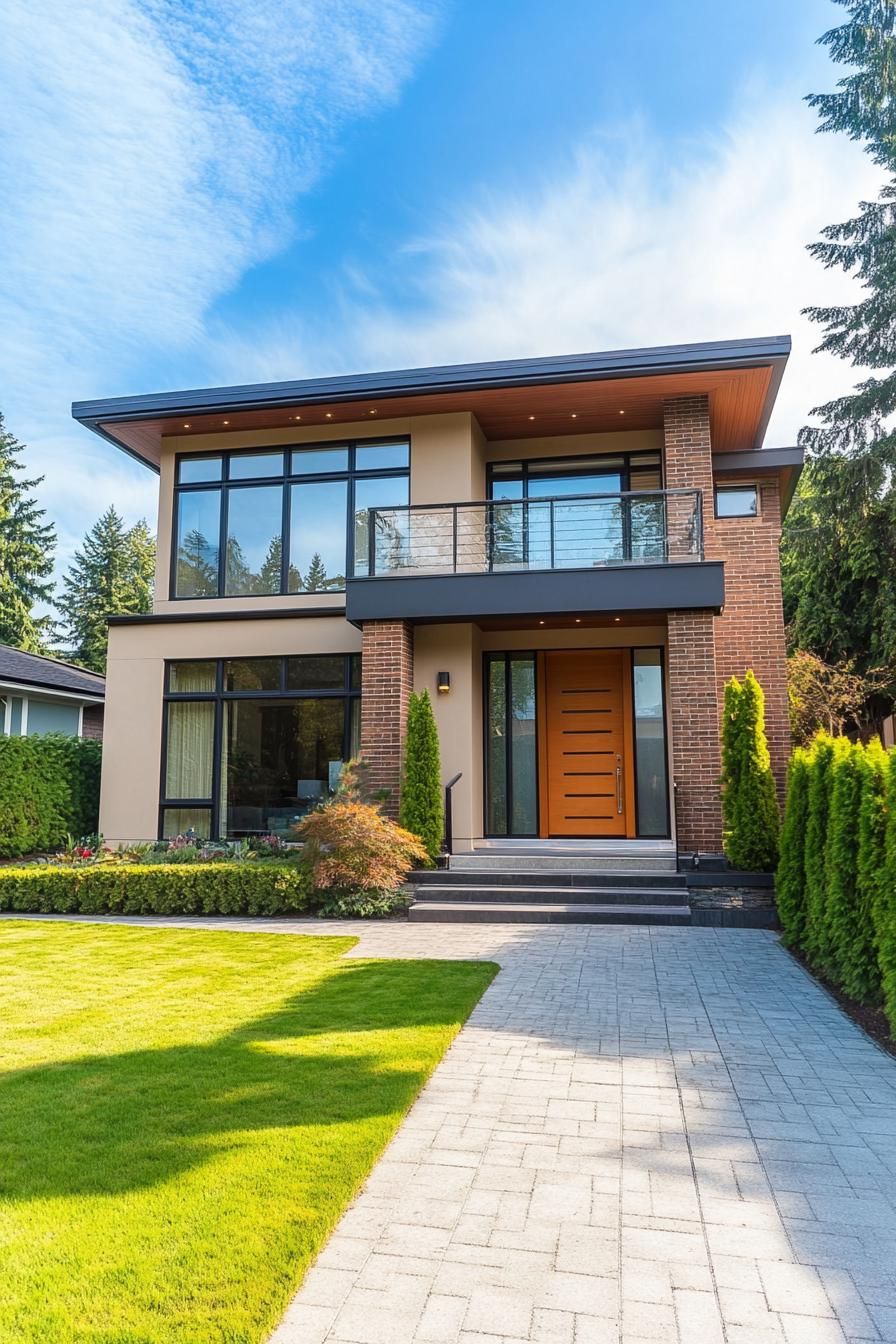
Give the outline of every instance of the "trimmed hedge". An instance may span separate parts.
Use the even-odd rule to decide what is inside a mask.
[[[308,880],[296,865],[249,861],[236,863],[143,865],[113,864],[80,867],[37,866],[0,868],[0,910],[47,913],[183,915],[284,915],[309,911],[312,903]]]
[[[808,963],[853,999],[866,1004],[883,1004],[896,1037],[896,749],[886,753],[878,740],[862,745],[820,734],[806,750],[795,752],[789,768],[787,798],[776,884],[784,943],[805,956]]]
[[[69,833],[77,837],[94,833],[98,825],[98,815],[101,748],[99,742],[53,734],[44,736],[22,737],[0,736],[0,857],[12,858],[61,846]]]

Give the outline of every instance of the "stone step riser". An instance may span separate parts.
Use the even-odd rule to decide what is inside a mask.
[[[500,871],[491,869],[482,870],[452,869],[419,870],[413,873],[409,881],[415,888],[422,889],[431,886],[533,886],[579,888],[640,889],[655,888],[665,890],[679,889],[686,890],[687,882],[685,874],[622,871],[618,870],[597,872],[546,870],[539,871],[523,870]]]
[[[691,919],[689,907],[606,907],[592,906],[545,908],[522,905],[486,905],[473,903],[457,904],[418,903],[411,907],[407,915],[411,922],[468,923],[599,924],[652,925],[657,926],[689,926]]]
[[[647,857],[623,859],[617,856],[604,858],[569,855],[544,855],[461,854],[451,856],[449,860],[449,871],[497,871],[515,872],[550,871],[591,873],[624,871],[639,872],[672,873],[676,871],[675,859]]]
[[[524,887],[520,886],[493,887],[483,884],[456,887],[445,884],[416,887],[414,896],[417,903],[454,902],[558,905],[652,905],[685,906],[689,903],[686,890],[654,888],[646,890],[627,888]]]

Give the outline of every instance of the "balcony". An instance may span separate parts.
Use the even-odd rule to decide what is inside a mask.
[[[702,491],[685,489],[369,509],[367,524],[367,574],[348,581],[347,614],[354,621],[397,618],[426,621],[512,615],[559,614],[705,608],[720,609],[723,598],[722,565],[704,561]]]

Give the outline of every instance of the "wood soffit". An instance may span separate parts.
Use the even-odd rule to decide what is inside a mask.
[[[562,435],[662,428],[664,401],[670,398],[708,394],[714,452],[745,451],[756,448],[773,371],[771,363],[746,368],[672,373],[528,386],[416,394],[250,410],[218,410],[210,414],[181,414],[135,421],[100,421],[98,429],[153,467],[159,464],[162,437],[174,436],[183,439],[214,433],[239,434],[245,431],[328,428],[343,423],[370,425],[369,434],[375,437],[377,423],[392,419],[469,411],[476,417],[486,438],[491,441]]]

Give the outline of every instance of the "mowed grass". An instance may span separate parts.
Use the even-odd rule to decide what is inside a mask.
[[[486,963],[345,960],[355,939],[0,920],[0,1341],[4,1344],[254,1344],[267,1338],[308,1266],[497,968]]]

